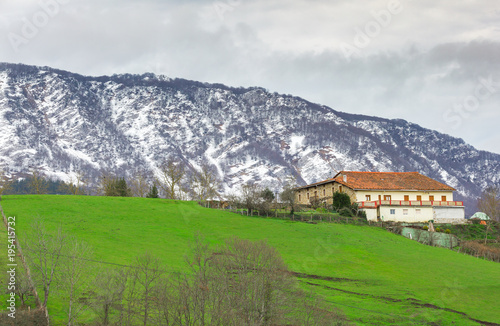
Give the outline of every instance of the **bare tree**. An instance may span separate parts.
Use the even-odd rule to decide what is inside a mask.
[[[132,196],[137,197],[145,197],[150,189],[150,188],[145,172],[141,171],[136,173],[135,174],[131,179],[130,182],[130,186],[132,194]]]
[[[80,171],[77,171],[73,182],[73,178],[71,178],[70,182],[73,186],[70,190],[72,195],[84,195],[85,193],[84,189],[85,185],[87,182],[85,175],[83,171],[79,170]]]
[[[160,166],[161,176],[160,174],[159,185],[168,199],[179,199],[181,190],[180,188],[182,181],[186,174],[185,168],[183,162],[179,161],[170,158]]]
[[[316,296],[308,295],[301,291],[293,274],[289,272],[278,252],[264,241],[256,242],[234,238],[226,241],[224,245],[212,250],[202,238],[197,235],[192,256],[188,261],[191,277],[179,277],[175,283],[176,289],[170,292],[169,307],[171,312],[168,316],[170,323],[163,320],[161,324],[170,325],[281,325],[289,324],[299,325],[342,325],[342,315],[329,312]]]
[[[135,269],[128,269],[126,277],[127,281],[125,290],[123,294],[124,299],[126,306],[122,310],[120,317],[120,324],[130,326],[135,324],[134,322],[137,317],[139,313],[140,294],[138,289],[137,274]]]
[[[31,171],[32,175],[30,179],[30,189],[32,193],[37,194],[45,194],[47,193],[48,183],[47,181],[38,169],[36,169],[36,168]]]
[[[51,291],[51,287],[59,270],[63,251],[67,243],[67,238],[60,227],[54,235],[47,232],[44,225],[40,220],[36,220],[32,225],[25,242],[26,254],[29,265],[34,274],[35,279],[43,287],[44,297],[42,306],[46,308]]]
[[[231,208],[232,209],[241,208],[242,206],[240,196],[236,195],[238,194],[231,193],[231,194],[226,195],[226,199]]]
[[[220,184],[217,171],[214,166],[206,164],[202,164],[200,171],[194,171],[191,176],[190,184],[191,188],[194,193],[195,199],[201,201],[201,202],[213,199],[219,195],[218,191]]]
[[[112,189],[113,185],[115,181],[116,177],[110,173],[106,171],[102,171],[98,181],[99,185],[98,187],[98,191],[99,195],[104,196],[106,196],[106,194],[109,194]]]
[[[158,259],[152,256],[148,253],[145,253],[144,255],[137,257],[133,267],[134,271],[132,272],[136,280],[136,284],[138,285],[140,302],[142,307],[142,322],[144,326],[148,325],[148,321],[151,317],[151,313],[156,285],[161,277],[165,274],[165,272]]]
[[[497,186],[490,186],[483,192],[481,196],[478,200],[478,205],[477,203],[478,210],[483,212],[493,219],[500,222],[500,188]]]
[[[68,194],[75,195],[84,195],[85,193],[84,189],[85,179],[83,172],[79,171],[74,178],[72,175],[67,183],[63,183],[61,187],[63,192]]]
[[[213,258],[216,278],[221,280],[227,294],[228,299],[222,321],[226,323],[237,324],[239,320],[252,325],[269,325],[281,323],[288,312],[287,302],[290,298],[290,290],[296,287],[294,278],[287,272],[287,268],[276,250],[263,241],[253,243],[249,241],[235,238],[227,241],[224,247],[217,250],[222,253]]]
[[[30,296],[33,296],[33,286],[30,281],[28,276],[27,273],[24,268],[20,267],[22,268],[17,269],[16,277],[16,281],[15,292],[18,296],[21,302],[22,306],[26,305],[27,302]]]
[[[95,303],[93,307],[96,312],[99,316],[101,320],[100,324],[106,326],[113,322],[110,319],[112,309],[117,306],[121,306],[128,278],[128,271],[124,268],[117,268],[113,269],[109,268],[108,269],[100,270],[96,276],[95,283],[96,292]]]
[[[68,299],[67,322],[68,326],[74,325],[79,316],[89,307],[89,303],[82,299],[83,294],[87,292],[91,289],[90,275],[92,275],[90,265],[88,261],[92,255],[92,248],[87,244],[74,238],[69,238],[64,251],[64,255],[61,260],[60,277],[59,282],[64,294]]]
[[[251,215],[254,210],[256,210],[259,208],[263,200],[261,195],[263,190],[261,187],[254,183],[248,183],[241,186],[241,197],[240,201],[243,206],[248,210]]]
[[[3,168],[0,168],[0,198],[1,200],[1,196],[9,189],[10,185],[9,179],[7,177],[5,172]]]
[[[296,190],[297,186],[295,178],[291,177],[286,181],[283,190],[280,195],[280,199],[286,204],[290,207],[290,213],[293,214],[295,210],[296,206]]]

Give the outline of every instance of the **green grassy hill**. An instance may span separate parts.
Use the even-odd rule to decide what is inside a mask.
[[[500,296],[500,264],[482,260],[440,248],[429,247],[374,227],[332,224],[326,223],[312,224],[242,216],[226,212],[203,208],[192,202],[181,202],[155,199],[70,196],[3,196],[1,204],[7,216],[16,216],[18,237],[23,235],[34,218],[41,217],[49,229],[55,229],[60,225],[69,233],[93,245],[97,260],[129,265],[136,256],[148,251],[157,256],[173,271],[185,270],[184,258],[189,252],[189,246],[197,230],[212,244],[221,243],[224,239],[234,236],[252,240],[265,239],[280,252],[291,270],[297,273],[302,285],[322,295],[333,306],[340,308],[357,325],[479,325],[483,322],[500,323],[500,314],[497,307]],[[53,300],[48,312],[57,317],[63,315],[63,305]]]

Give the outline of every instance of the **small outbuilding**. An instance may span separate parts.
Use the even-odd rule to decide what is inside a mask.
[[[481,222],[480,224],[486,225],[486,221],[490,220],[490,217],[486,214],[482,212],[477,212],[472,216],[471,215],[470,219],[474,219],[481,220]]]
[[[477,218],[475,219],[486,220],[490,220],[490,217],[486,214],[482,212],[477,212],[472,216],[471,215],[470,219],[474,219]]]

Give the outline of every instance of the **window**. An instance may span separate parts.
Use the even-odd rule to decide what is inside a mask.
[[[323,189],[323,196],[326,196],[326,189]]]
[[[421,195],[417,195],[417,201],[421,201],[422,200],[422,196]]]
[[[341,186],[339,186],[339,192],[342,193],[343,191],[343,187]]]
[[[434,196],[432,195],[429,196],[429,201],[434,201]]]
[[[391,215],[395,215],[395,211],[397,210],[394,209],[390,209],[390,213]]]
[[[391,199],[391,195],[384,195],[384,200],[386,200],[390,201]]]
[[[415,211],[416,215],[420,215],[421,213],[421,209],[416,209]]]
[[[409,195],[404,195],[404,201],[409,201]]]
[[[441,199],[441,201],[447,201],[447,197],[446,196],[442,196]]]
[[[307,193],[307,199],[310,199],[310,195],[311,194]]]
[[[301,200],[301,195],[299,193],[298,197],[299,203]]]
[[[366,195],[366,201],[371,201],[371,195]]]
[[[408,215],[409,211],[408,209],[403,209],[403,215]]]

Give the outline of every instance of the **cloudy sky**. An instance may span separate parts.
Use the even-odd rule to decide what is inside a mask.
[[[260,86],[276,92],[295,95],[345,112],[404,119],[460,138],[480,149],[500,153],[500,0],[431,1],[427,0],[287,0],[195,0],[191,1],[171,0],[0,0],[0,61],[49,66],[87,75],[103,75],[152,72],[169,76],[236,86]]]

